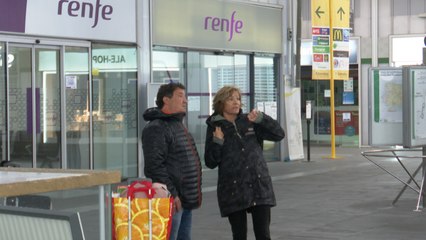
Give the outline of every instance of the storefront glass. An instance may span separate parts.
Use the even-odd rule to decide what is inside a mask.
[[[89,49],[85,47],[65,47],[65,54],[64,64],[65,72],[65,82],[66,114],[66,144],[67,168],[74,169],[89,169],[90,146],[89,124],[90,120],[89,114],[90,110],[89,91],[90,87],[89,70]]]
[[[273,118],[278,120],[278,97],[277,74],[275,70],[276,68],[274,62],[274,56],[255,56],[254,59],[254,108],[255,108],[267,114]],[[264,141],[263,145],[264,151],[264,155],[267,160],[278,160],[279,152],[279,144],[275,142],[268,141]]]
[[[40,168],[89,168],[89,142],[87,119],[83,124],[68,120],[76,117],[76,109],[83,105],[85,110],[89,105],[87,101],[88,71],[89,66],[88,47],[69,47],[36,45],[12,43],[8,49],[9,61],[9,83],[8,100],[9,108],[10,160],[24,167],[31,167],[35,165]],[[67,129],[66,142],[68,148],[63,147],[63,129]],[[61,80],[64,73],[60,66],[63,60],[65,68],[65,80]],[[86,136],[82,141],[74,138],[78,135]],[[63,89],[65,89],[67,103],[63,103],[64,98]],[[64,127],[62,116],[67,116]],[[80,148],[84,149],[83,157],[80,153]],[[64,155],[62,149],[66,150],[67,155]]]
[[[249,55],[216,55],[207,53],[193,52],[188,52],[188,81],[187,85],[188,103],[188,128],[193,135],[202,159],[204,155],[204,145],[207,126],[205,122],[209,115],[213,114],[212,105],[214,96],[218,90],[224,86],[230,85],[240,88],[242,96],[243,111],[247,111],[250,106],[249,59]]]
[[[357,65],[351,65],[349,73],[350,79],[345,81],[339,80],[334,81],[335,88],[334,91],[335,100],[334,104],[335,108],[335,140],[337,145],[352,146],[359,146],[359,102],[358,98],[359,94],[358,71]],[[311,66],[302,66],[302,113],[305,117],[305,104],[307,100],[312,101],[312,118],[309,131],[311,132],[310,136],[313,143],[326,143],[330,142],[331,127],[330,114],[330,82],[327,80],[311,80]],[[301,125],[305,133],[308,131],[306,123]]]
[[[331,140],[330,90],[330,80],[312,80],[312,44],[311,40],[303,40],[301,46],[301,67],[300,71],[301,75],[301,98],[303,138],[307,141],[307,131],[310,131],[310,140],[312,143],[325,144],[329,144]],[[349,72],[349,80],[334,80],[334,100],[335,112],[334,116],[335,124],[335,141],[336,145],[349,146],[359,146],[359,95],[359,39],[350,39]],[[309,129],[307,129],[306,117],[306,101],[312,101],[312,117]]]
[[[36,98],[35,102],[36,116],[36,150],[35,148],[37,167],[45,168],[61,168],[61,157],[60,153],[61,143],[61,88],[60,74],[61,72],[59,65],[60,65],[60,56],[59,49],[35,48],[35,89]]]
[[[8,53],[9,90],[8,94],[9,108],[9,120],[10,148],[10,158],[9,160],[17,163],[25,167],[33,167],[33,125],[32,116],[33,112],[32,105],[33,100],[32,81],[32,48],[23,46],[10,46]],[[36,95],[41,92],[36,91]]]
[[[188,101],[187,124],[189,130],[194,137],[199,152],[202,159],[204,154],[204,146],[206,130],[207,126],[205,122],[208,117],[213,113],[212,106],[212,102],[215,94],[221,87],[229,85],[236,86],[241,89],[242,97],[243,111],[246,112],[253,108],[257,108],[276,118],[278,117],[277,110],[277,75],[276,73],[277,65],[274,61],[274,55],[263,57],[255,57],[254,55],[236,54],[217,54],[205,52],[191,51],[186,52],[154,51],[153,56],[153,81],[150,85],[150,106],[155,106],[154,100],[158,87],[162,84],[172,81],[178,81],[182,83],[186,86]],[[271,142],[264,142],[266,160],[277,160],[278,155],[278,145]],[[254,58],[254,78],[251,80],[250,71],[250,58]]]
[[[6,155],[7,153],[6,149],[7,147],[7,143],[6,138],[7,140],[6,127],[6,75],[7,59],[5,51],[5,44],[2,42],[0,42],[0,157],[1,157],[0,161],[3,161],[7,159]]]
[[[137,151],[137,113],[138,109],[137,100],[137,50],[135,46],[130,46],[103,44],[92,44],[92,54],[93,102],[92,106],[93,112],[93,131],[94,169],[122,170],[122,177],[133,177],[137,176]]]
[[[152,83],[161,85],[162,84],[172,82],[170,81],[184,83],[185,78],[184,59],[184,54],[181,52],[157,51],[153,51],[153,64],[152,68],[153,74],[153,78]]]

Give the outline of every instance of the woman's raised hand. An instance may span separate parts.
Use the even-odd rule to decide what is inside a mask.
[[[252,122],[254,122],[256,120],[259,113],[256,109],[253,109],[247,116],[249,121]]]
[[[220,139],[224,139],[224,134],[221,129],[221,127],[216,127],[214,133],[213,131],[213,136]]]

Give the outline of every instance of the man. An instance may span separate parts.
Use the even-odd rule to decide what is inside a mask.
[[[182,121],[186,113],[187,101],[185,94],[185,87],[179,83],[170,83],[160,86],[157,95],[156,103],[157,107],[148,109],[144,113],[143,118],[149,122],[144,129],[142,135],[142,143],[145,162],[145,167],[144,172],[146,177],[151,178],[153,182],[157,182],[166,184],[168,189],[175,199],[175,212],[173,216],[170,240],[191,240],[192,209],[198,208],[201,204],[202,197],[201,190],[201,164],[194,140]]]

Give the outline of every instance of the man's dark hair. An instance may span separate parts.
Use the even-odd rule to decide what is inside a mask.
[[[173,93],[177,88],[185,90],[185,86],[182,84],[178,82],[174,82],[170,83],[161,85],[158,91],[156,99],[156,103],[157,107],[161,109],[164,106],[163,97],[166,97],[171,98],[173,95]]]

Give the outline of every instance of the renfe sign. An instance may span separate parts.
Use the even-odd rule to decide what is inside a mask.
[[[13,1],[0,1],[0,31],[7,32],[16,32],[41,36],[66,37],[80,39],[95,39],[126,42],[136,42],[136,0],[122,0],[118,1],[114,0],[15,0]]]
[[[242,33],[243,22],[240,20],[235,20],[235,17],[236,11],[233,11],[231,15],[231,19],[229,20],[225,18],[221,19],[217,17],[213,17],[209,16],[205,17],[204,24],[204,29],[206,30],[221,31],[225,31],[229,33],[229,37],[228,41],[231,41],[233,37],[234,32],[240,34]]]
[[[212,0],[155,0],[153,3],[153,45],[185,47],[200,49],[210,49],[240,51],[277,53],[282,53],[282,8],[253,5],[247,3]]]
[[[109,5],[102,5],[100,0],[96,0],[95,4],[88,2],[84,2],[64,0],[59,0],[58,5],[58,15],[63,15],[67,15],[72,17],[76,17],[87,18],[93,19],[93,23],[92,28],[96,27],[100,18],[103,20],[108,21],[112,19],[113,6]]]

